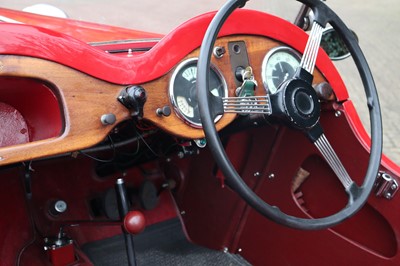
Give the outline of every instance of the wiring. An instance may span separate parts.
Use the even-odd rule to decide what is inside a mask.
[[[116,157],[116,149],[113,141],[110,135],[108,135],[108,139],[110,140],[110,146],[113,151],[113,155],[112,158],[108,159],[103,159],[95,157],[91,155],[90,155],[82,150],[78,151],[81,154],[85,156],[98,162],[106,163],[110,163],[113,162]]]
[[[36,242],[38,233],[31,204],[32,195],[31,191],[30,184],[28,185],[25,181],[26,176],[25,176],[21,178],[23,179],[22,184],[24,188],[26,195],[25,199],[25,203],[29,217],[29,220],[32,232],[33,235],[31,240],[24,245],[19,251],[17,257],[15,265],[18,266],[20,265],[22,256],[25,251],[32,245]],[[23,163],[23,164],[25,168],[25,171],[32,172],[34,171],[32,167],[31,166],[32,162],[27,163],[29,164]]]
[[[136,133],[138,136],[152,153],[157,157],[162,157],[162,155],[160,155],[153,150],[143,137],[144,136],[140,135],[137,131]]]

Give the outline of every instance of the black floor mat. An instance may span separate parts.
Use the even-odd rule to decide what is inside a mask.
[[[161,265],[165,266],[172,265],[192,266],[203,265],[217,266],[226,265],[234,266],[251,265],[238,255],[212,250],[195,245],[187,241],[181,227],[179,220],[175,219],[147,227],[145,231],[134,238],[136,257],[138,266],[146,266]],[[95,266],[121,266],[128,265],[123,235],[119,235],[114,237],[86,244],[82,248],[85,253],[91,260]]]

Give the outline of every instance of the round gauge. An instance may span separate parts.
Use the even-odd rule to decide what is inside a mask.
[[[264,86],[267,91],[271,94],[275,94],[281,84],[290,78],[292,78],[300,64],[300,55],[296,51],[291,48],[283,46],[281,46],[273,49],[268,52],[264,58],[262,66],[262,77]]]
[[[198,58],[193,58],[184,61],[178,65],[172,76],[169,89],[169,95],[175,111],[180,118],[193,127],[201,128],[202,126],[199,113],[196,89],[197,65]],[[227,97],[227,86],[223,77],[219,71],[215,66],[211,65],[210,70],[210,75],[209,88],[212,94],[216,96],[223,97]],[[218,116],[215,121],[216,123],[222,116]]]

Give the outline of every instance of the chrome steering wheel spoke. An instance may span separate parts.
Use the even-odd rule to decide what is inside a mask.
[[[335,151],[328,140],[326,136],[323,132],[321,125],[319,123],[313,128],[318,130],[312,130],[308,132],[310,139],[312,139],[313,143],[317,148],[336,175],[346,190],[347,192],[351,186],[354,182],[349,175]],[[318,132],[317,135],[313,132]],[[314,136],[310,136],[311,133]]]
[[[272,112],[271,107],[270,100],[268,95],[264,96],[257,96],[235,97],[226,97],[222,98],[224,113],[233,113],[245,115],[250,114],[259,114],[270,115]]]
[[[315,67],[319,49],[324,28],[324,27],[317,22],[314,21],[313,24],[303,55],[303,56],[301,60],[299,68],[301,68],[308,72],[308,73],[312,75]]]

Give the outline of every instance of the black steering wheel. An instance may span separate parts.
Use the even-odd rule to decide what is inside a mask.
[[[281,119],[291,126],[303,131],[315,145],[324,157],[343,185],[349,197],[348,204],[340,211],[330,216],[316,219],[308,219],[291,216],[268,204],[261,199],[249,188],[238,174],[229,160],[220,141],[214,122],[215,114],[213,114],[211,106],[217,102],[208,88],[210,59],[214,44],[220,29],[231,13],[236,9],[244,6],[247,0],[229,0],[217,13],[210,24],[203,39],[198,63],[197,82],[197,90],[201,120],[208,144],[216,161],[232,187],[250,206],[264,216],[280,224],[293,228],[309,230],[324,229],[336,225],[355,214],[365,204],[372,189],[379,169],[382,152],[382,120],[377,92],[370,69],[354,35],[336,14],[320,0],[298,0],[312,9],[315,16],[312,29],[299,67],[295,76],[281,85],[277,94],[270,98],[272,115]],[[328,22],[339,34],[347,46],[356,64],[363,83],[369,109],[371,129],[371,148],[368,168],[362,186],[358,186],[350,177],[327,139],[319,122],[320,114],[320,106],[318,98],[312,86],[313,73],[323,30]]]

